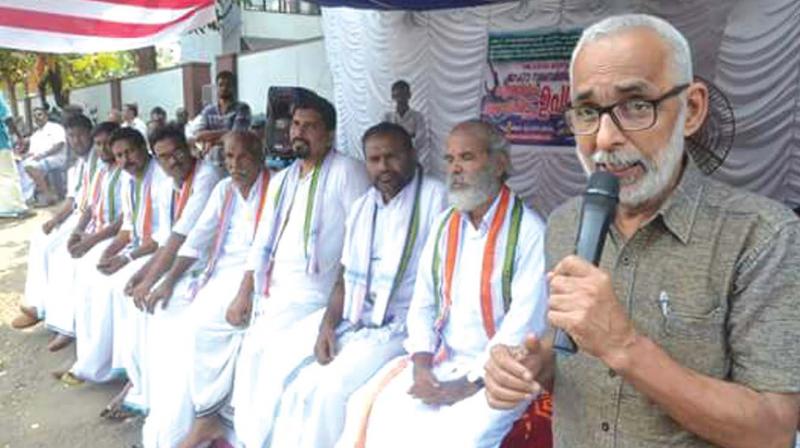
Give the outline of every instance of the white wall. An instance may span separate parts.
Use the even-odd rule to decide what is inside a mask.
[[[306,15],[275,13],[242,10],[242,35],[248,37],[255,37],[290,40],[303,40],[322,36],[321,17],[313,15]]]
[[[269,87],[274,86],[298,86],[310,89],[333,102],[333,85],[325,51],[324,40],[319,40],[263,52],[240,55],[238,59],[238,76],[239,98],[249,104],[255,113],[264,113],[266,109],[266,100]]]
[[[108,114],[112,107],[111,92],[110,82],[91,86],[76,89],[71,91],[70,98],[70,103],[81,105],[84,109],[84,113],[89,117],[91,108],[97,108],[97,116],[98,121],[103,121],[107,118]]]
[[[126,79],[121,82],[121,89],[122,103],[138,103],[139,117],[146,123],[149,119],[149,111],[156,106],[160,106],[166,110],[169,117],[173,117],[175,108],[183,106],[183,84],[182,67],[172,69],[143,76]]]
[[[204,34],[196,33],[182,34],[179,40],[180,50],[180,63],[197,62],[204,62],[212,64],[211,73],[215,73],[216,56],[222,54],[222,38],[218,32],[213,30],[207,30]]]

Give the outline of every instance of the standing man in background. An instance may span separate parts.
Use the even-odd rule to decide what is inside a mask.
[[[203,109],[196,124],[187,127],[187,135],[190,141],[190,146],[194,143],[200,144],[201,148],[199,157],[209,160],[221,165],[222,135],[231,130],[249,130],[251,122],[251,110],[248,104],[238,101],[236,76],[230,71],[221,71],[216,75],[217,99],[216,104],[210,104]]]
[[[123,121],[121,125],[123,127],[129,127],[133,128],[141,133],[143,137],[147,140],[148,133],[147,126],[138,116],[138,105],[135,103],[129,103],[124,105],[123,110]]]
[[[391,97],[396,105],[394,110],[386,112],[382,117],[382,121],[397,124],[401,126],[411,135],[414,148],[417,150],[419,160],[422,166],[430,166],[428,163],[429,151],[427,125],[424,117],[421,112],[410,108],[411,91],[410,86],[405,80],[398,80],[391,86]]]

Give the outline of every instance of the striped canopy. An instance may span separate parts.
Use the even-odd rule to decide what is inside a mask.
[[[316,1],[320,6],[333,7],[347,7],[365,9],[392,10],[429,10],[451,8],[463,8],[512,1],[514,0],[318,0]]]
[[[207,24],[215,19],[214,0],[0,0],[0,47],[31,51],[55,53],[86,53],[135,49],[175,39],[180,33]]]

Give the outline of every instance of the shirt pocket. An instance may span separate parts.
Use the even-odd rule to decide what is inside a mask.
[[[662,317],[661,327],[657,343],[663,348],[681,365],[699,372],[716,377],[724,377],[726,368],[725,329],[725,310],[718,298],[708,295],[691,297],[676,293],[669,297],[669,302],[666,307],[662,302],[658,304]]]

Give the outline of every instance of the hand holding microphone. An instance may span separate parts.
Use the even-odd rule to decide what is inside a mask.
[[[590,178],[584,197],[576,243],[575,255],[569,256],[560,261],[548,276],[550,295],[548,319],[557,328],[553,346],[557,353],[570,354],[578,352],[576,342],[589,354],[600,358],[624,344],[633,334],[633,327],[615,295],[609,274],[598,268],[605,240],[616,209],[619,188],[617,177],[605,172],[595,172]]]

